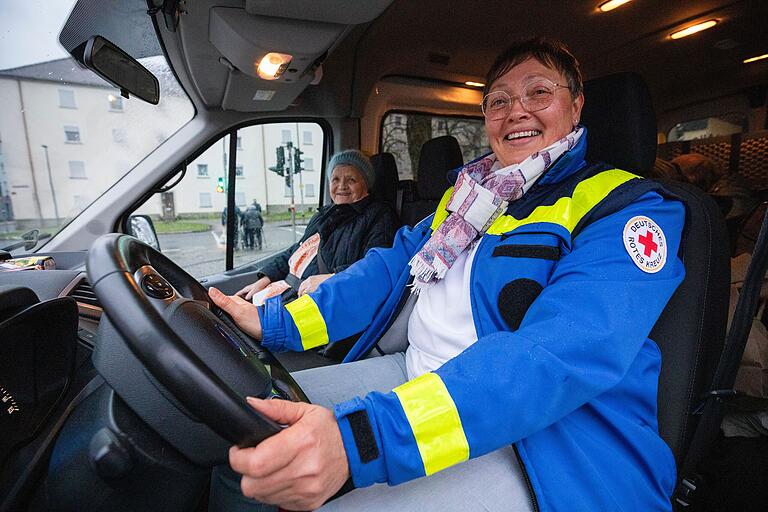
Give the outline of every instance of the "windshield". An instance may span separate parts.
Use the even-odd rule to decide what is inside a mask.
[[[32,250],[55,234],[121,178],[134,166],[193,117],[194,109],[189,99],[178,84],[161,52],[148,15],[138,20],[149,25],[143,33],[149,39],[143,48],[155,48],[154,54],[138,60],[157,77],[160,83],[160,104],[155,106],[134,98],[123,98],[119,91],[92,72],[80,66],[59,43],[59,34],[76,0],[31,0],[23,2],[0,2],[0,121],[0,248],[18,254]],[[103,3],[101,15],[114,4]]]

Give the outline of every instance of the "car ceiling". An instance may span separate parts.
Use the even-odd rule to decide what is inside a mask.
[[[280,112],[292,115],[312,114],[333,117],[358,117],[376,83],[384,77],[401,76],[457,83],[481,79],[497,54],[513,40],[543,35],[564,40],[579,59],[586,79],[621,71],[636,71],[648,81],[658,111],[759,87],[766,88],[768,61],[747,65],[743,59],[768,51],[768,2],[760,0],[731,1],[717,0],[658,1],[636,0],[605,14],[596,9],[601,1],[540,1],[392,0],[352,3],[369,7],[350,14],[346,0],[297,0],[288,3],[275,0],[187,0],[176,33],[161,30],[165,43],[176,41],[184,58],[173,66],[184,65],[197,98],[206,108],[256,112]],[[285,51],[286,41],[301,41],[308,53],[322,56],[329,49],[319,85],[308,85],[316,76],[310,70],[288,83],[263,81],[231,64],[233,49],[222,52],[222,46],[236,47],[236,34],[222,35],[216,27],[216,14],[226,7],[232,19],[245,19],[242,36],[274,51]],[[668,35],[676,29],[710,19],[720,21],[715,28],[674,42]],[[277,91],[271,101],[253,101],[254,91],[268,87]],[[330,37],[317,37],[318,27],[331,28]],[[289,32],[288,38],[265,35]]]

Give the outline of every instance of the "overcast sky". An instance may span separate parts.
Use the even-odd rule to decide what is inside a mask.
[[[74,4],[74,0],[0,0],[0,69],[7,69],[45,61],[67,57],[70,55],[58,44],[58,34]]]

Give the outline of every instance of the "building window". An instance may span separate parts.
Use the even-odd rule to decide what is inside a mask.
[[[311,145],[313,144],[312,139],[312,132],[310,131],[303,131],[303,144],[306,145]]]
[[[243,166],[236,166],[235,169],[235,176],[239,178],[245,177],[244,176]]]
[[[199,207],[202,208],[211,208],[212,206],[211,198],[211,194],[208,192],[200,192],[199,195]]]
[[[118,143],[125,143],[126,141],[126,132],[124,129],[120,128],[113,128],[112,130],[112,134],[113,142]]]
[[[236,192],[235,195],[235,205],[239,207],[244,207],[246,204],[246,197],[244,192]]]
[[[282,130],[282,142],[284,143],[291,142],[291,130]]]
[[[242,148],[242,138],[241,136],[237,136],[236,141],[236,148],[239,150],[243,149]]]
[[[83,161],[69,161],[68,164],[69,165],[70,179],[87,179],[84,163]]]
[[[309,183],[304,185],[304,190],[306,198],[307,197],[314,197],[315,195],[315,191],[314,184]]]
[[[81,139],[79,129],[79,127],[75,126],[64,126],[65,138],[65,142],[70,143],[81,143]]]
[[[206,164],[197,164],[197,177],[200,178],[207,178],[209,177],[208,170],[208,165]]]
[[[76,108],[75,95],[73,90],[61,89],[58,90],[59,98],[59,108],[69,108],[74,109]]]
[[[314,170],[313,162],[313,158],[309,157],[307,157],[303,159],[303,169],[307,171],[311,171]]]
[[[123,112],[123,99],[121,96],[117,96],[111,93],[108,97],[109,106],[109,110],[113,112]]]

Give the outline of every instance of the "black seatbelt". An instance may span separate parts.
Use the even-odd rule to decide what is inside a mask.
[[[679,482],[673,496],[676,503],[684,507],[689,506],[697,488],[703,483],[701,478],[696,472],[698,464],[708,452],[718,434],[723,416],[725,400],[735,395],[733,385],[758,306],[764,278],[768,269],[768,211],[763,220],[761,227],[733,316],[715,372],[710,390],[707,394],[702,405],[693,413],[701,416],[685,458],[681,466]]]

